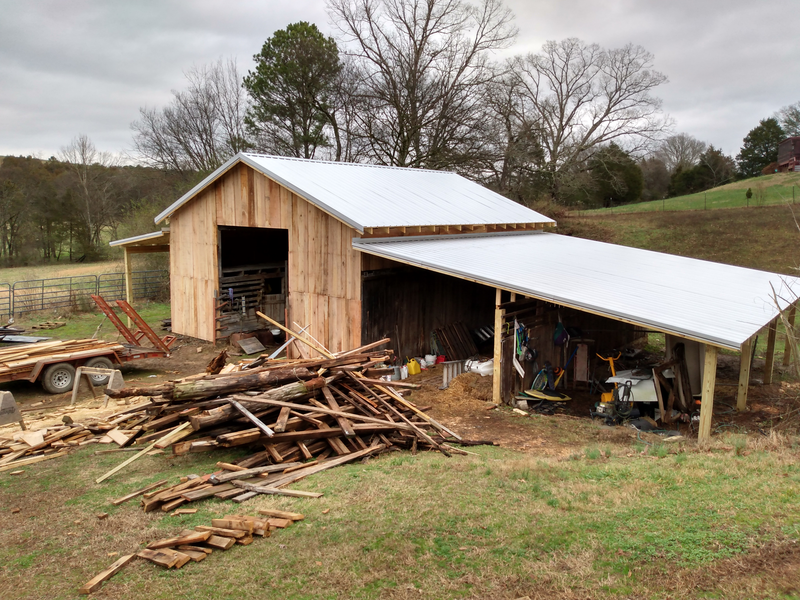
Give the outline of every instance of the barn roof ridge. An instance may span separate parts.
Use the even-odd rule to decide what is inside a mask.
[[[368,228],[538,223],[550,225],[555,221],[454,172],[412,168],[292,158],[253,153],[238,153],[154,218],[157,224],[169,217],[237,164],[243,163],[278,183],[335,218],[362,233]],[[343,172],[348,167],[360,167],[364,169],[356,178],[351,171]]]

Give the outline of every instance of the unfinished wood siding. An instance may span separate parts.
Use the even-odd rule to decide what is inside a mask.
[[[171,300],[172,332],[209,341],[214,341],[216,323],[215,318],[213,294],[218,285],[217,233],[216,220],[215,189],[211,187],[201,193],[190,203],[173,215],[170,220],[170,246]]]
[[[239,164],[218,179],[213,185],[216,210],[216,224],[221,226],[262,227],[288,230],[289,249],[288,258],[288,299],[289,327],[295,321],[303,326],[311,324],[310,333],[333,352],[349,349],[361,344],[361,254],[352,248],[351,239],[359,235],[356,231],[245,164]]]
[[[493,325],[495,289],[461,279],[365,254],[362,260],[362,343],[385,337],[393,338],[391,346],[401,357],[429,354],[431,349],[430,334],[435,329],[460,321],[469,329]]]

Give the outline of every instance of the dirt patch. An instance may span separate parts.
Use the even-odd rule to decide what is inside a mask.
[[[665,587],[667,591],[675,593],[680,597],[695,595],[699,592],[722,594],[723,598],[764,598],[777,591],[789,597],[800,592],[800,545],[796,540],[778,539],[762,546],[755,548],[748,553],[712,563],[700,569],[684,569],[677,572],[669,579]]]

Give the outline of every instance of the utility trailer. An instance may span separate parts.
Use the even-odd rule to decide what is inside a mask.
[[[58,340],[21,345],[0,349],[0,382],[19,380],[40,381],[45,391],[54,394],[70,391],[74,384],[76,368],[82,366],[111,369],[119,365],[133,360],[169,357],[171,347],[177,337],[169,334],[160,339],[127,302],[121,300],[115,301],[121,310],[137,325],[138,330],[133,332],[122,322],[110,306],[102,297],[92,295],[93,300],[119,331],[127,343],[123,344],[92,339],[64,341]],[[98,375],[91,378],[95,386],[107,383],[108,376]],[[152,343],[153,347],[142,347],[145,338]]]

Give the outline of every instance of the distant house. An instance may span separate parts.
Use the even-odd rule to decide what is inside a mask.
[[[778,172],[800,171],[800,135],[794,137],[790,137],[780,142],[778,149],[778,157],[777,168]]]

